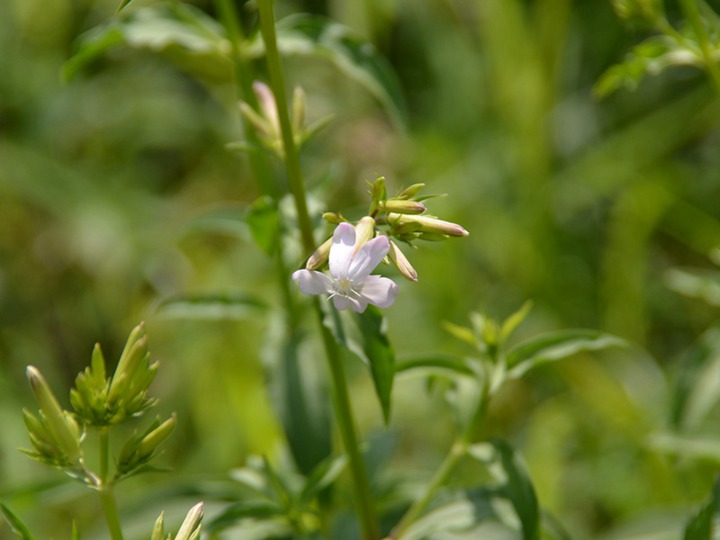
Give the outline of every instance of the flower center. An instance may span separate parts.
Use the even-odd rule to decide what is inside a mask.
[[[334,284],[334,288],[339,295],[347,297],[358,294],[353,287],[353,283],[350,279],[346,278],[341,278],[336,280]]]

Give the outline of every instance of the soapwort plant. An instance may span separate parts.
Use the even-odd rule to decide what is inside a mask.
[[[240,217],[260,250],[267,256],[280,297],[269,318],[272,332],[264,359],[273,402],[287,442],[281,453],[248,457],[245,466],[230,472],[234,490],[216,497],[214,511],[201,530],[211,538],[361,538],[365,540],[417,540],[425,538],[475,538],[488,522],[527,540],[569,537],[555,519],[544,512],[522,458],[508,441],[493,435],[487,427],[492,404],[511,382],[521,379],[537,367],[576,355],[626,345],[619,338],[594,330],[565,330],[518,339],[516,332],[531,310],[529,302],[503,322],[472,312],[469,327],[446,323],[446,330],[471,350],[466,356],[435,353],[414,357],[397,355],[388,337],[384,308],[401,309],[413,287],[429,286],[413,266],[411,254],[425,243],[467,238],[469,232],[461,225],[429,213],[432,196],[423,195],[424,182],[390,191],[383,175],[370,181],[367,211],[327,208],[322,190],[309,191],[302,155],[306,142],[321,134],[331,116],[307,124],[306,93],[297,86],[289,99],[283,57],[292,53],[328,56],[342,72],[367,88],[383,106],[394,125],[403,125],[402,97],[391,69],[370,44],[342,25],[310,15],[294,15],[277,22],[272,0],[259,0],[241,12],[234,0],[214,0],[218,21],[187,3],[161,0],[144,7],[125,1],[113,19],[81,37],[77,54],[65,64],[64,74],[69,80],[113,48],[130,47],[163,55],[206,84],[218,79],[234,84],[244,129],[242,140],[227,143],[228,150],[243,152],[261,197],[244,209]],[[177,423],[174,415],[133,433],[115,453],[111,453],[109,431],[145,415],[157,402],[147,394],[158,368],[150,359],[143,325],[132,331],[112,377],[99,346],[94,349],[89,367],[79,375],[68,397],[73,411],[64,410],[37,368],[30,366],[26,372],[40,411],[23,413],[32,447],[26,454],[97,491],[112,540],[124,538],[115,499],[115,486],[127,477],[153,470],[150,463]],[[413,479],[374,463],[372,442],[360,436],[346,370],[353,356],[367,369],[383,418],[377,423],[392,426],[393,388],[411,375],[425,378],[429,392],[441,392],[456,421],[452,443],[432,473]],[[668,23],[659,0],[618,0],[613,3],[622,16],[647,22],[662,35],[651,39],[622,66],[610,71],[597,85],[602,95],[669,65],[687,63],[705,68],[720,91],[715,39],[715,19],[703,3],[704,19],[695,0],[682,0],[688,24],[676,29]],[[198,540],[205,507],[202,502],[190,510],[175,540]],[[706,529],[718,499],[716,494],[687,530]],[[5,506],[5,517],[19,537],[32,538],[29,528]],[[98,439],[97,471],[89,466],[83,445],[90,436]],[[151,540],[166,539],[163,514],[153,526]],[[459,478],[458,469],[472,471],[468,478]],[[327,375],[312,379],[324,365]],[[409,282],[397,284],[395,274]]]

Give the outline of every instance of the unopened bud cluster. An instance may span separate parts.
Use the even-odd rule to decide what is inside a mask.
[[[427,209],[422,202],[433,196],[420,197],[419,193],[426,185],[421,183],[414,184],[402,190],[396,196],[388,197],[384,178],[379,176],[371,186],[370,193],[372,200],[368,215],[359,220],[355,226],[356,241],[355,246],[356,251],[371,239],[381,234],[387,235],[389,242],[389,249],[386,260],[397,268],[402,276],[412,281],[417,281],[417,272],[398,245],[398,241],[411,245],[414,240],[442,240],[452,237],[468,236],[468,232],[462,226],[426,214]],[[333,241],[331,236],[307,259],[306,270],[319,270],[327,263]],[[322,215],[327,222],[336,225],[347,221],[340,213],[328,212]]]
[[[257,110],[248,103],[240,102],[240,110],[244,118],[254,129],[261,143],[268,149],[275,153],[282,159],[284,155],[282,135],[278,115],[276,99],[270,88],[264,83],[257,81],[252,84],[257,104]],[[291,110],[291,126],[295,145],[299,147],[328,123],[332,117],[327,116],[307,126],[305,124],[306,98],[305,92],[300,87],[296,87],[293,92]],[[246,143],[231,143],[228,148],[246,150],[252,148]]]
[[[100,487],[104,480],[85,467],[82,446],[86,430],[90,427],[105,431],[111,426],[141,415],[157,401],[147,396],[148,388],[155,376],[158,365],[150,360],[144,325],[140,324],[131,331],[113,376],[107,377],[105,360],[99,345],[94,346],[90,366],[77,376],[75,386],[70,392],[70,401],[74,412],[63,409],[39,370],[33,366],[27,366],[27,376],[33,393],[39,405],[38,413],[34,414],[27,410],[23,411],[24,418],[33,450],[23,450],[26,454],[37,460],[60,469],[70,476],[95,487]],[[134,433],[123,446],[116,460],[116,473],[111,482],[137,471],[155,456],[158,446],[168,437],[175,425],[176,420],[174,416],[164,422],[157,420],[141,434]]]
[[[201,531],[201,522],[203,517],[204,509],[203,503],[198,503],[189,510],[177,534],[173,538],[172,534],[165,535],[164,530],[164,513],[159,516],[155,523],[150,540],[199,540]]]

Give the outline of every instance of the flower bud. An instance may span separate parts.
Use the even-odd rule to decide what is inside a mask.
[[[339,214],[332,212],[326,212],[322,214],[322,218],[326,220],[327,222],[332,224],[336,224],[336,225],[345,221],[345,219]]]
[[[165,540],[164,529],[164,512],[162,512],[154,524],[150,540]]]
[[[194,540],[200,537],[201,523],[204,512],[203,503],[201,502],[191,508],[187,514],[174,540]]]
[[[425,183],[416,183],[402,190],[395,198],[402,199],[410,199],[425,187]]]
[[[371,190],[371,194],[373,202],[376,203],[385,199],[387,195],[386,192],[385,181],[385,177],[379,176],[376,180],[372,185]]]
[[[55,446],[66,457],[68,462],[73,464],[79,462],[81,457],[80,442],[80,432],[77,424],[69,414],[63,411],[49,387],[37,368],[28,365],[26,372],[32,391],[40,406],[41,415],[48,432],[52,438]]]
[[[327,262],[332,244],[333,239],[331,235],[321,246],[319,246],[306,262],[306,270],[317,270],[323,266]]]
[[[390,213],[388,216],[388,221],[393,224],[399,224],[401,225],[411,223],[419,226],[418,230],[422,232],[437,233],[449,236],[462,237],[469,235],[468,231],[458,224],[453,223],[428,216],[406,215],[407,214]]]
[[[275,97],[269,87],[265,84],[259,81],[255,81],[253,84],[253,90],[257,97],[259,106],[263,116],[269,123],[272,129],[272,133],[268,135],[279,136],[280,130]]]
[[[141,439],[137,447],[138,454],[143,457],[152,455],[159,445],[166,439],[167,439],[174,429],[177,421],[176,415],[174,413],[171,417],[148,433]]]
[[[361,247],[375,236],[375,220],[369,216],[364,216],[355,227],[356,238],[355,243],[355,251],[359,250]]]
[[[426,211],[426,207],[422,203],[415,201],[395,198],[393,199],[389,199],[379,204],[380,209],[387,212],[393,212],[403,214],[421,214]]]
[[[393,264],[397,267],[401,274],[406,278],[413,281],[417,281],[417,273],[404,254],[394,242],[390,239],[390,249],[388,253],[388,256]]]

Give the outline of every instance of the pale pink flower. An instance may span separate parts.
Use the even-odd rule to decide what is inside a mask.
[[[368,303],[383,308],[389,307],[394,301],[397,293],[397,285],[389,278],[370,274],[388,253],[390,247],[388,238],[383,235],[374,238],[356,248],[356,232],[352,225],[345,223],[340,223],[335,230],[329,256],[330,276],[317,271],[304,269],[293,272],[292,279],[297,282],[301,291],[307,295],[329,294],[338,310],[351,309],[359,313],[364,312]]]

